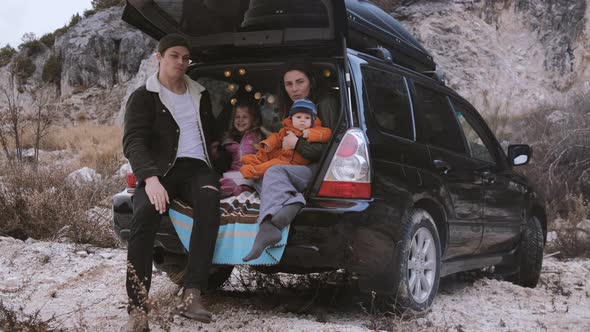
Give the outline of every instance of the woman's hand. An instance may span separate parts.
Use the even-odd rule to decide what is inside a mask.
[[[293,150],[295,147],[299,138],[291,131],[287,131],[287,135],[283,138],[282,145],[282,149],[285,150]]]
[[[146,179],[145,182],[146,182],[145,191],[151,203],[160,214],[165,213],[167,204],[171,203],[170,202],[169,197],[166,190],[162,185],[159,180],[157,176],[153,176]]]

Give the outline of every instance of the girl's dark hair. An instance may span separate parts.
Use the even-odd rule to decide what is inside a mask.
[[[301,72],[306,75],[310,82],[310,93],[308,98],[315,103],[319,102],[317,101],[320,93],[316,78],[310,64],[298,60],[297,62],[291,62],[287,63],[284,67],[279,81],[278,94],[278,106],[280,114],[283,118],[286,117],[293,102],[290,98],[288,94],[285,89],[284,82],[284,77],[287,72],[296,70]]]
[[[248,132],[254,132],[258,140],[262,140],[264,136],[261,130],[262,121],[261,112],[258,104],[252,101],[247,100],[243,100],[237,102],[235,106],[233,107],[228,130],[224,133],[224,138],[230,138],[237,142],[241,141],[242,134],[234,128],[234,121],[236,113],[238,108],[243,108],[247,109],[248,113],[252,118],[252,127]]]

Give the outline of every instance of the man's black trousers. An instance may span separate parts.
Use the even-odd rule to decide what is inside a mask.
[[[178,158],[173,167],[160,181],[166,190],[171,200],[177,198],[190,205],[193,209],[193,228],[190,241],[188,264],[184,284],[185,288],[206,288],[220,220],[219,203],[220,198],[219,191],[210,187],[219,188],[219,177],[204,161],[190,158]],[[155,237],[160,225],[161,215],[150,202],[145,191],[145,181],[136,188],[133,198],[133,216],[128,245],[128,260],[126,285],[130,303],[129,310],[136,308],[147,309],[146,302],[151,283],[153,252]]]

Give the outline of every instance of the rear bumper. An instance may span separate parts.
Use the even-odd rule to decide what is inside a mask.
[[[353,256],[351,251],[353,244],[356,229],[366,223],[366,212],[370,205],[370,201],[323,199],[310,199],[307,204],[295,219],[292,224],[286,249],[278,268],[287,272],[300,270],[315,269],[335,269],[349,266]]]
[[[370,210],[375,208],[374,201],[324,199],[310,199],[291,225],[287,247],[279,264],[270,268],[276,271],[296,273],[301,273],[331,269],[348,268],[355,271],[359,261],[365,260],[365,256],[369,255],[374,260],[381,257],[368,251],[372,251],[374,233],[371,229]],[[123,243],[128,240],[132,216],[132,194],[124,191],[113,197],[114,227]],[[186,253],[167,215],[162,220],[154,246],[166,252],[180,254]],[[360,233],[363,237],[363,246],[358,246]],[[387,250],[392,253],[393,242],[388,242],[390,246]]]

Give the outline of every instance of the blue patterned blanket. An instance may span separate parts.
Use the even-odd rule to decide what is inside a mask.
[[[220,200],[221,220],[213,258],[213,264],[234,265],[275,265],[280,261],[287,241],[289,226],[282,230],[282,240],[276,245],[271,248],[267,248],[259,258],[246,263],[241,260],[251,249],[259,226],[256,220],[258,216],[260,203],[258,193],[244,192],[239,195]],[[185,249],[189,251],[190,237],[193,223],[192,208],[178,201],[173,201],[169,210],[169,216],[180,239]]]

